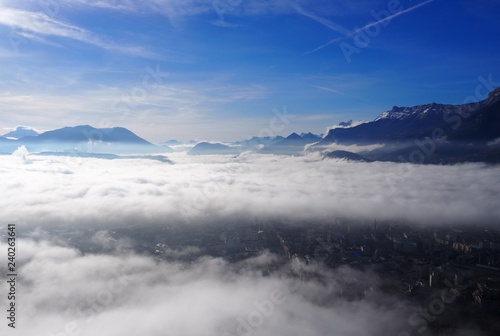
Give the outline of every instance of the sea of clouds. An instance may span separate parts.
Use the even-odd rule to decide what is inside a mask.
[[[21,150],[10,156],[0,156],[0,166],[2,207],[0,221],[18,223],[30,228],[60,223],[66,227],[92,222],[111,226],[132,223],[145,225],[174,223],[201,224],[208,218],[255,217],[332,222],[337,218],[394,220],[403,220],[433,224],[465,224],[484,223],[495,224],[500,216],[498,197],[500,193],[500,167],[481,164],[466,164],[450,166],[401,164],[380,162],[364,163],[325,159],[316,154],[301,157],[249,154],[234,156],[190,156],[182,153],[169,156],[174,164],[148,159],[105,159],[32,155]]]
[[[194,263],[158,262],[149,257],[133,254],[82,254],[77,249],[29,240],[22,240],[18,247],[20,251],[17,290],[17,319],[15,331],[7,327],[5,322],[0,324],[1,335],[58,336],[96,335],[115,336],[144,335],[153,336],[176,335],[196,336],[305,335],[318,336],[381,335],[388,336],[429,335],[428,322],[418,315],[419,307],[381,292],[379,278],[370,271],[361,272],[345,267],[329,271],[318,266],[303,266],[317,274],[316,280],[301,281],[288,270],[284,269],[265,276],[253,270],[274,263],[276,256],[267,254],[235,264],[229,264],[218,258],[203,258]],[[452,331],[452,335],[480,335],[465,328],[462,332]],[[0,306],[7,307],[7,298],[3,294],[0,298]],[[0,250],[6,250],[6,244],[0,244]],[[348,291],[357,295],[344,295]],[[443,312],[448,308],[443,304]]]
[[[2,204],[0,223],[16,223],[17,231],[32,232],[54,225],[69,230],[97,223],[101,229],[92,240],[109,244],[102,232],[115,227],[165,224],[198,225],[220,219],[242,218],[279,219],[325,223],[339,218],[397,220],[413,221],[422,224],[497,224],[499,219],[500,167],[477,164],[445,166],[386,163],[357,163],[339,160],[323,160],[317,153],[299,158],[246,153],[238,156],[191,156],[180,153],[171,155],[172,164],[150,159],[105,159],[33,155],[21,150],[10,156],[0,156],[0,193]],[[317,280],[301,282],[287,269],[280,269],[266,276],[256,270],[275,261],[276,256],[268,254],[236,264],[230,264],[220,259],[206,257],[190,264],[178,262],[158,262],[154,258],[136,254],[127,248],[113,247],[109,253],[87,254],[65,244],[41,239],[32,240],[25,235],[18,238],[18,335],[42,336],[87,335],[313,335],[387,335],[404,336],[427,332],[424,321],[415,316],[418,307],[405,303],[393,296],[380,293],[380,279],[369,271],[361,273],[346,267],[329,271],[316,264],[311,271],[319,274]],[[342,293],[354,285],[360,297],[348,297]],[[5,272],[0,273],[0,293],[6,293]],[[7,297],[0,295],[0,310],[6,314]],[[0,324],[1,334],[10,333],[5,322]],[[6,243],[0,243],[0,251],[7,251]],[[465,331],[460,335],[476,335]]]

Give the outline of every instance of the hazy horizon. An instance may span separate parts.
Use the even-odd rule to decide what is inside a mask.
[[[3,0],[0,4],[0,53],[3,66],[0,75],[5,79],[0,86],[0,110],[3,128],[23,124],[42,129],[53,129],[68,125],[90,124],[96,127],[124,126],[155,143],[172,139],[188,140],[192,137],[222,141],[243,139],[259,133],[284,108],[295,117],[284,128],[273,131],[280,135],[306,131],[323,134],[327,127],[349,119],[371,120],[393,106],[411,106],[433,102],[460,104],[472,97],[479,101],[500,82],[498,55],[500,47],[493,42],[499,34],[495,13],[499,12],[498,3],[486,0],[474,2],[456,1],[452,5],[440,0],[414,1],[400,0],[353,3],[345,1],[268,1],[180,0],[143,2],[112,0],[107,2],[54,0],[44,2]]]

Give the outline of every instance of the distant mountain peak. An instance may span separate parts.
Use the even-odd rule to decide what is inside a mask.
[[[287,137],[286,138],[286,139],[291,140],[298,140],[302,139],[302,137],[296,133],[295,132],[291,134]]]
[[[63,151],[74,150],[92,153],[126,153],[130,154],[158,152],[159,148],[126,128],[122,127],[104,128],[96,128],[89,125],[80,125],[76,126],[69,126],[49,131],[33,136],[27,136],[17,140],[31,150],[39,152],[46,151]],[[162,152],[174,150],[166,146],[161,147]]]
[[[11,139],[16,139],[16,140],[26,136],[37,136],[40,132],[33,128],[28,126],[18,125],[15,129],[3,135],[3,137]]]
[[[204,155],[225,154],[238,154],[239,152],[238,148],[225,145],[220,143],[200,142],[193,147],[187,154],[194,155]]]
[[[314,142],[315,141],[320,141],[322,138],[322,136],[314,134],[310,132],[306,133],[301,133],[300,135],[302,139],[310,140]]]
[[[174,146],[175,146],[184,144],[181,141],[173,139],[163,142],[157,144],[159,145]]]

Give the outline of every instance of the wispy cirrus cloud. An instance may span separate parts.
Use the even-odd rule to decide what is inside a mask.
[[[227,112],[219,107],[235,104],[244,104],[265,99],[271,93],[267,87],[256,84],[243,85],[222,80],[199,80],[188,84],[175,75],[165,78],[164,83],[150,85],[141,97],[132,97],[132,90],[144,89],[139,81],[143,75],[137,75],[138,82],[113,83],[91,87],[84,84],[80,75],[71,76],[55,72],[52,81],[43,82],[43,78],[27,78],[21,83],[0,85],[0,108],[4,125],[11,126],[20,123],[19,116],[27,123],[34,124],[47,129],[79,124],[91,124],[97,126],[123,126],[130,127],[148,136],[150,141],[163,141],[166,132],[171,131],[170,127],[175,128],[175,137],[181,137],[183,133],[190,134],[194,125],[211,125],[211,129],[218,127],[222,130],[242,130],[250,124],[257,130],[261,129],[256,125],[257,119],[230,126],[231,120],[222,116]],[[151,125],[163,125],[165,129],[151,132]],[[32,88],[29,93],[18,87],[28,85]],[[217,125],[213,125],[216,118],[224,118]],[[203,132],[199,132],[196,137],[208,137]]]
[[[47,39],[52,37],[70,39],[89,44],[105,50],[111,51],[147,58],[159,59],[161,57],[150,50],[138,45],[123,45],[115,42],[105,36],[101,36],[81,27],[63,21],[52,16],[47,12],[13,8],[4,3],[0,3],[0,24],[9,28],[18,34],[19,37],[24,39],[54,46],[63,47],[60,43]]]
[[[16,29],[20,29],[45,35],[52,35],[71,38],[86,41],[90,40],[89,33],[83,29],[56,20],[45,13],[18,9],[10,8],[1,3],[0,4],[1,8],[0,17],[0,24]]]
[[[74,1],[70,0],[65,0],[69,3],[92,7],[134,12],[144,12],[153,11],[164,15],[171,18],[177,18],[197,15],[209,12],[216,12],[217,6],[227,10],[226,13],[234,15],[255,15],[267,13],[274,13],[290,11],[291,7],[290,3],[278,0],[229,1],[199,0],[171,0],[167,1],[159,0],[148,0],[144,1],[134,0],[118,0],[100,1],[78,0]]]

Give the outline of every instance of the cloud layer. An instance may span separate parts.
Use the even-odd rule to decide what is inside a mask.
[[[15,335],[94,335],[119,336],[138,335],[221,335],[308,335],[315,336],[331,334],[340,335],[394,335],[412,328],[408,323],[408,318],[415,310],[404,306],[394,298],[379,294],[377,276],[344,268],[334,271],[315,269],[322,281],[301,282],[283,270],[264,277],[251,269],[272,264],[276,259],[271,255],[264,255],[232,266],[221,260],[207,258],[190,265],[175,263],[157,263],[151,258],[134,255],[82,255],[77,250],[24,239],[19,245],[21,267],[18,271],[18,322]],[[349,298],[343,293],[354,286],[359,295]],[[0,306],[6,306],[6,298],[1,295]],[[6,244],[0,244],[0,250],[6,250]],[[6,327],[2,322],[0,330],[5,331]],[[371,281],[358,281],[362,278]]]
[[[227,156],[188,156],[184,154],[175,154],[170,157],[174,165],[146,159],[112,160],[36,156],[19,150],[14,156],[0,156],[1,192],[4,207],[0,216],[1,222],[15,222],[26,227],[36,227],[50,224],[67,226],[91,223],[104,226],[116,226],[185,223],[200,223],[222,219],[240,218],[333,221],[337,218],[348,218],[373,221],[392,219],[434,224],[496,223],[500,213],[497,201],[500,194],[499,167],[479,164],[468,164],[452,166],[417,165],[389,163],[355,163],[323,159],[315,154],[303,157],[283,157],[270,155],[244,154],[237,157]]]
[[[204,257],[190,263],[160,261],[131,252],[131,241],[126,239],[110,240],[107,231],[117,226],[167,224],[193,225],[229,220],[236,224],[240,219],[308,220],[308,223],[333,221],[337,217],[364,219],[403,219],[426,223],[460,223],[495,222],[500,214],[497,204],[499,192],[498,167],[473,164],[450,166],[418,166],[390,163],[355,163],[322,159],[318,156],[295,157],[249,154],[237,156],[190,156],[176,153],[171,158],[175,165],[146,159],[114,160],[35,156],[19,149],[13,156],[0,156],[2,206],[1,223],[15,222],[18,232],[18,335],[63,336],[107,335],[223,335],[409,335],[424,326],[415,317],[418,309],[381,290],[381,280],[369,270],[361,272],[344,266],[331,271],[314,264],[291,268],[280,263],[278,257],[268,253],[234,264],[215,258]],[[45,240],[44,228],[55,224],[67,232],[90,224],[102,228],[89,238],[91,243],[102,247],[106,254],[85,254],[50,237],[51,243]],[[37,241],[25,239],[24,233],[33,229]],[[297,275],[315,273],[308,281],[299,281]],[[7,297],[0,295],[0,307],[7,307]],[[11,332],[3,322],[0,333]],[[7,251],[6,243],[0,243],[0,251]],[[6,283],[0,280],[0,291],[4,292]],[[168,250],[171,254],[192,252]],[[267,276],[261,270],[271,270]]]

